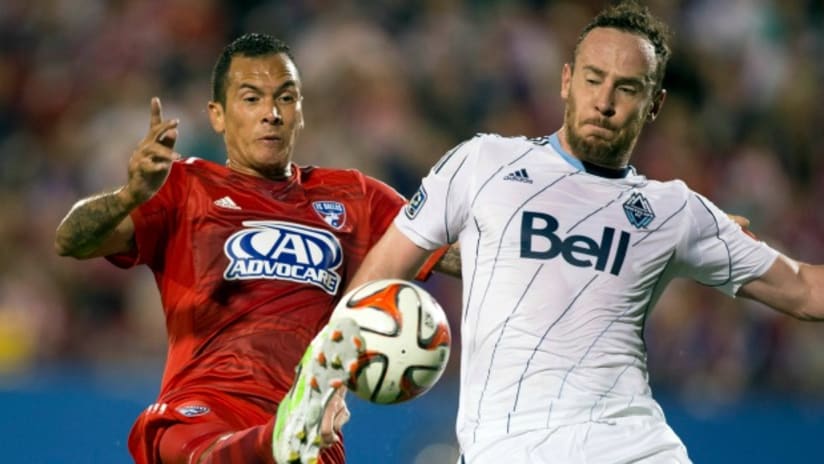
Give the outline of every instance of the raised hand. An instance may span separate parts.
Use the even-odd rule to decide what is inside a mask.
[[[163,121],[161,104],[159,98],[155,97],[151,99],[150,122],[148,133],[131,156],[128,169],[128,182],[123,193],[127,193],[135,204],[140,204],[152,197],[160,188],[166,180],[173,161],[180,158],[179,154],[172,151],[178,135],[177,128],[179,123],[177,119]]]

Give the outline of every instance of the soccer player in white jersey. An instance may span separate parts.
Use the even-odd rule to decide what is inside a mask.
[[[688,277],[732,296],[752,298],[799,319],[824,320],[824,269],[790,259],[748,235],[716,206],[680,181],[658,182],[639,175],[628,163],[643,124],[656,118],[666,98],[661,84],[669,53],[667,27],[636,3],[625,3],[602,11],[581,33],[572,62],[563,66],[561,94],[566,103],[562,128],[541,140],[479,135],[455,147],[433,167],[417,193],[368,255],[350,287],[378,278],[408,276],[430,249],[460,241],[463,285],[461,384],[457,431],[464,463],[690,463],[683,443],[670,428],[650,391],[642,331],[645,320],[665,286],[675,277]]]

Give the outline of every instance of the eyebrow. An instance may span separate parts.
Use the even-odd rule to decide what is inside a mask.
[[[285,90],[291,88],[297,89],[297,84],[295,80],[288,80],[276,88],[273,93],[276,94],[280,93]],[[239,83],[238,91],[248,89],[258,93],[265,93],[262,88],[248,83]]]
[[[626,76],[619,76],[616,80],[616,85],[632,85],[639,86],[643,88],[648,80],[646,75],[642,78]],[[600,77],[604,77],[607,73],[603,70],[592,65],[584,65],[583,68],[585,71],[589,71],[595,74]]]

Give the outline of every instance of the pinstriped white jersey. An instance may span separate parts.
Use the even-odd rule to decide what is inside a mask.
[[[689,189],[682,181],[659,182],[646,179],[630,168],[623,178],[610,178],[589,173],[579,160],[562,151],[556,135],[535,139],[479,135],[448,152],[423,180],[421,188],[394,222],[417,245],[431,250],[446,243],[460,242],[463,286],[461,384],[457,430],[462,449],[495,441],[495,437],[522,431],[636,415],[663,416],[649,389],[643,330],[645,319],[669,280],[685,276],[733,296],[742,284],[765,273],[778,253],[747,235],[710,201]]]

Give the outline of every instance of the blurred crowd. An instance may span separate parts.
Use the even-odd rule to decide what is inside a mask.
[[[450,147],[477,132],[535,136],[546,135],[561,126],[560,76],[562,63],[569,60],[579,30],[605,1],[385,0],[218,1],[214,0],[0,0],[0,347],[0,379],[49,363],[74,362],[124,365],[162,359],[165,353],[164,323],[152,276],[147,270],[120,271],[103,260],[80,262],[54,255],[54,229],[71,204],[82,196],[119,186],[125,181],[127,160],[148,127],[150,97],[160,96],[165,116],[181,119],[177,152],[223,162],[223,141],[212,133],[205,110],[210,94],[210,71],[222,46],[244,31],[270,32],[291,44],[303,78],[306,125],[295,152],[298,163],[357,168],[385,181],[410,196],[423,174]],[[787,253],[815,263],[824,258],[824,142],[824,6],[817,0],[656,0],[648,5],[674,29],[673,56],[665,83],[670,92],[660,118],[645,131],[632,163],[644,174],[662,180],[680,178],[730,212],[749,217],[754,233]],[[723,403],[755,391],[824,396],[824,325],[798,322],[753,303],[732,299],[691,282],[675,282],[649,318],[645,332],[654,387]],[[460,306],[459,285],[440,277],[430,285],[455,320]]]

